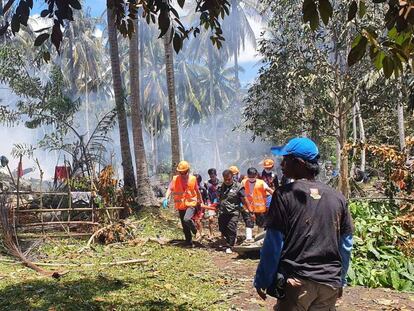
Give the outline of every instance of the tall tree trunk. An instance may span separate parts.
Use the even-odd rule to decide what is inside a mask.
[[[341,164],[340,160],[341,154],[341,147],[339,137],[340,137],[339,122],[337,118],[337,116],[334,121],[334,123],[336,128],[335,133],[336,131],[336,147],[335,151],[336,151],[335,155],[336,157],[335,170],[339,173],[341,168]]]
[[[73,28],[72,23],[68,22],[67,26],[68,28],[68,55],[69,63],[68,61],[69,72],[70,78],[69,76],[70,90],[71,96],[75,96],[77,92],[76,87],[76,79],[74,69],[75,64],[74,63],[74,52],[73,54],[74,48],[73,43],[74,39]]]
[[[156,175],[156,167],[155,150],[155,130],[153,126],[150,130],[151,144],[151,152],[152,158],[151,156],[152,162],[152,174]]]
[[[86,141],[88,141],[90,137],[89,111],[89,93],[87,77],[86,72],[85,74],[85,113],[86,131]]]
[[[214,73],[213,52],[212,50],[213,46],[209,41],[208,48],[208,59],[209,77],[210,75],[209,84],[209,88],[210,106],[212,110],[212,128],[214,135],[214,140],[213,144],[214,152],[214,165],[216,168],[221,166],[220,150],[219,148],[217,130],[217,121],[216,116],[217,112],[217,108],[214,91],[214,78],[213,71]]]
[[[234,59],[235,79],[237,87],[240,87],[239,72],[238,54],[239,48],[239,40],[238,35],[239,31],[234,31],[235,36],[234,40],[233,53]],[[232,0],[231,2],[232,16],[231,20],[235,21],[239,21],[238,12],[238,1],[236,0]],[[234,27],[240,27],[238,23],[237,25],[234,25]]]
[[[356,104],[356,109],[359,127],[360,139],[360,141],[362,145],[361,152],[361,164],[360,169],[365,172],[366,168],[366,150],[365,145],[366,141],[364,124],[363,121],[360,109],[360,104],[358,101]]]
[[[405,150],[405,135],[404,116],[404,109],[402,101],[402,98],[399,99],[397,106],[398,126],[400,150],[403,151]]]
[[[4,7],[3,0],[0,0],[0,24],[1,28],[6,22],[5,17],[3,10]],[[6,41],[6,36],[4,35],[2,36],[0,36],[0,44],[4,44]]]
[[[339,109],[338,120],[338,132],[339,136],[338,139],[340,150],[340,174],[338,184],[338,188],[347,199],[350,195],[349,184],[349,179],[348,156],[348,152],[344,150],[344,147],[347,142],[347,119],[345,114],[344,114],[342,109]]]
[[[127,190],[135,192],[136,189],[135,184],[135,180],[130,147],[126,113],[124,103],[122,87],[122,81],[121,77],[119,56],[117,36],[117,32],[115,22],[115,18],[113,10],[113,0],[107,0],[108,39],[113,83],[113,84],[118,121],[120,140],[122,164],[123,170],[124,186]]]
[[[139,34],[139,22],[136,20],[134,25],[136,30],[131,36],[129,53],[131,88],[131,110],[133,133],[134,148],[137,174],[137,192],[140,204],[141,205],[156,205],[154,195],[149,181],[148,170],[143,134],[140,94],[140,78],[139,71],[140,73],[139,52],[138,42]]]
[[[357,135],[357,113],[356,104],[354,104],[352,108],[352,126],[353,144],[356,145],[357,143],[358,138]],[[354,147],[352,151],[352,161],[350,170],[349,174],[352,178],[355,170],[355,164],[356,148]]]
[[[143,134],[140,97],[139,54],[138,46],[139,28],[138,20],[134,20],[135,31],[130,38],[129,55],[130,71],[131,105],[132,129],[135,156],[137,193],[139,205],[144,206],[155,206],[156,204],[154,196],[149,179]]]
[[[139,71],[140,69],[140,74],[141,80],[144,75],[144,39],[143,32],[142,30],[138,32],[139,40],[139,52],[140,62],[140,66]],[[145,105],[144,92],[142,91],[140,91],[140,100],[141,106],[145,107]],[[138,22],[139,24],[139,28],[145,29],[142,27],[144,24],[141,18]],[[142,87],[142,89],[143,91],[144,87]]]
[[[158,119],[156,116],[154,123],[155,123],[154,130],[154,155],[153,153],[154,161],[154,174],[157,174],[158,160]]]
[[[173,53],[171,43],[171,33],[169,30],[164,36],[164,45],[165,55],[166,71],[168,94],[168,98],[170,117],[171,142],[172,158],[172,172],[175,172],[177,166],[180,160],[180,141],[178,123],[175,95],[174,67],[173,58]]]

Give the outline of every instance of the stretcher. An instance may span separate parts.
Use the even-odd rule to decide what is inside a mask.
[[[248,243],[244,243],[240,245],[237,245],[233,247],[233,251],[239,254],[239,255],[243,255],[254,252],[259,252],[263,244],[266,232],[264,231],[256,236],[254,239],[254,242]]]

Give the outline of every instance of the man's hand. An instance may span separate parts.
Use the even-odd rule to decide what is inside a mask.
[[[168,207],[168,198],[165,198],[162,203],[162,207],[165,209],[169,208]]]
[[[250,214],[250,216],[253,222],[257,221],[256,220],[256,216],[253,212],[249,212]]]
[[[302,285],[302,283],[299,279],[293,278],[288,278],[287,281],[287,283],[293,287],[298,287]]]
[[[264,293],[263,289],[259,288],[256,288],[257,293],[260,297],[261,298],[264,300],[266,300],[267,297],[265,291]]]

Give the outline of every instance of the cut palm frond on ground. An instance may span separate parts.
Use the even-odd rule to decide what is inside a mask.
[[[1,238],[3,246],[8,254],[16,258],[22,262],[22,264],[29,268],[34,270],[39,273],[46,276],[50,276],[56,278],[58,278],[63,274],[56,271],[48,271],[43,269],[32,262],[26,258],[19,245],[17,237],[15,233],[15,226],[11,216],[13,207],[7,201],[7,197],[4,195],[0,195],[0,212],[1,234]]]

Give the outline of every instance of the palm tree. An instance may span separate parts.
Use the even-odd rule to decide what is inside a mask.
[[[172,160],[172,172],[174,172],[180,160],[180,143],[178,123],[177,112],[175,97],[174,67],[173,54],[171,43],[172,38],[171,36],[171,32],[168,30],[163,39],[164,43],[165,60],[166,68],[167,85],[168,93],[168,100],[170,115],[171,140]]]
[[[158,138],[167,131],[169,117],[168,106],[166,99],[167,97],[166,76],[159,73],[165,70],[164,54],[162,48],[163,41],[159,40],[155,40],[149,37],[146,41],[146,48],[144,52],[143,62],[141,66],[143,69],[142,85],[143,113],[143,120],[151,139],[151,153],[153,172],[156,173],[158,165]],[[153,38],[158,30],[145,24],[146,30],[146,35],[153,33]],[[146,37],[140,36],[142,40]]]
[[[218,49],[214,47],[210,39],[210,31],[202,31],[198,38],[190,42],[188,52],[189,58],[195,62],[203,65],[200,72],[200,86],[203,93],[201,99],[203,104],[208,106],[209,115],[214,116],[232,102],[231,97],[237,93],[234,91],[235,82],[232,77],[227,77],[230,71],[234,76],[234,68],[226,68],[231,52],[227,49]],[[217,119],[213,116],[212,121],[213,138],[214,144],[212,150],[214,150],[214,164],[217,168],[221,165],[221,161],[219,145],[219,138],[217,134]],[[223,77],[223,71],[226,71],[226,75]]]
[[[108,39],[110,54],[111,65],[116,108],[117,113],[121,148],[121,154],[123,171],[124,181],[124,187],[130,191],[135,191],[135,180],[130,147],[126,113],[124,103],[124,98],[122,88],[122,83],[118,47],[117,32],[115,24],[115,19],[112,0],[107,0],[107,9]]]
[[[87,10],[87,12],[79,11],[74,22],[68,24],[65,30],[63,45],[63,66],[66,77],[71,87],[72,96],[80,95],[84,96],[85,108],[85,113],[86,135],[89,136],[90,120],[90,111],[96,111],[97,104],[89,105],[91,99],[90,95],[93,91],[97,96],[107,99],[111,96],[110,86],[111,82],[106,74],[107,62],[108,58],[103,47],[103,37],[96,36],[97,26],[101,21],[101,18],[93,18]]]
[[[237,84],[240,85],[239,76],[239,69],[238,57],[241,51],[245,49],[246,41],[250,43],[256,49],[256,37],[248,18],[251,17],[261,21],[265,19],[262,14],[263,6],[258,0],[244,0],[240,1],[236,0],[231,0],[231,9],[230,14],[223,22],[223,32],[226,39],[224,46],[230,53],[233,58],[235,71],[234,73]]]
[[[142,119],[141,114],[139,70],[139,52],[138,47],[139,27],[138,20],[134,21],[135,30],[130,39],[129,53],[130,71],[131,103],[131,111],[133,134],[137,182],[137,194],[140,205],[147,206],[152,206],[156,205],[154,196],[149,181],[148,170],[143,136]]]

